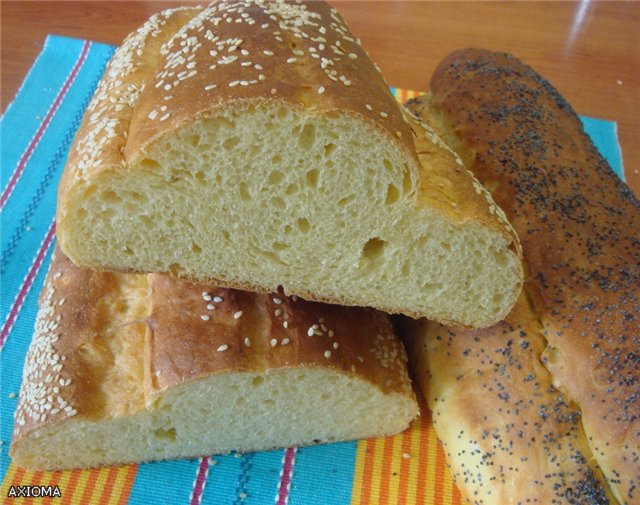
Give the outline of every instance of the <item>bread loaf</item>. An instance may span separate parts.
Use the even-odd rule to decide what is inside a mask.
[[[523,295],[506,320],[488,329],[472,330],[444,326],[424,320],[410,323],[409,352],[415,373],[431,410],[434,425],[443,445],[454,480],[470,504],[478,505],[559,504],[581,504],[603,505],[615,502],[600,470],[595,462],[581,424],[580,411],[552,383],[552,376],[539,360],[546,346],[541,325]]]
[[[528,279],[524,288],[547,345],[541,359],[552,374],[554,385],[580,407],[582,424],[593,454],[619,502],[629,505],[640,502],[640,241],[640,205],[630,189],[618,179],[590,141],[572,108],[545,79],[510,55],[477,50],[465,50],[450,54],[437,69],[431,81],[431,96],[415,100],[409,107],[418,115],[429,118],[503,208],[521,238]],[[516,317],[509,320],[517,327],[526,324]]]
[[[91,103],[72,148],[60,187],[57,217],[60,247],[77,265],[126,272],[163,272],[226,286],[268,292],[278,289],[318,301],[362,306],[472,326],[490,326],[508,313],[520,290],[522,278],[517,239],[491,199],[434,135],[424,136],[418,124],[408,125],[379,72],[336,12],[323,2],[231,2],[155,15],[117,51]],[[416,155],[415,136],[421,138],[421,156]]]
[[[74,266],[62,253],[56,251],[42,292],[34,339],[28,352],[16,415],[11,453],[15,464],[31,469],[64,469],[172,458],[181,458],[231,451],[249,451],[392,434],[406,427],[419,411],[406,370],[406,355],[385,314],[371,310],[324,305],[273,294],[255,294],[188,282],[167,276],[102,273]]]

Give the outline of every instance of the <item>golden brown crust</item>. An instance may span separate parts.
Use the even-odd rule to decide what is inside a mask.
[[[634,503],[640,498],[640,405],[639,386],[640,284],[639,203],[628,187],[617,178],[586,135],[579,120],[567,102],[540,75],[508,54],[466,49],[449,55],[441,64],[432,78],[432,96],[417,100],[409,106],[419,115],[430,106],[439,128],[507,214],[521,238],[525,260],[531,275],[525,289],[535,308],[550,346],[544,358],[557,386],[566,391],[582,410],[583,422],[594,454],[622,503]]]
[[[386,315],[370,309],[349,308],[306,301],[296,297],[287,297],[281,294],[259,294],[202,284],[197,284],[163,275],[149,275],[152,292],[149,322],[149,366],[153,380],[151,388],[154,393],[190,380],[213,374],[238,371],[258,371],[297,366],[330,367],[363,377],[386,393],[396,392],[410,394],[411,387],[405,370],[407,358]]]
[[[123,372],[136,379],[140,387],[142,383],[142,366],[127,359],[138,349],[142,350],[145,328],[138,320],[143,317],[146,308],[143,300],[124,301],[123,290],[145,292],[146,276],[127,276],[122,274],[92,271],[78,268],[56,248],[53,254],[51,263],[40,298],[40,304],[33,339],[26,357],[20,399],[15,413],[14,440],[18,440],[46,423],[54,423],[78,415],[90,418],[108,417],[135,411],[144,406],[143,390],[134,383],[129,384],[116,374],[111,373],[110,367],[113,363],[113,350],[109,343],[123,330],[122,323],[130,323],[126,330],[128,337],[123,348],[120,363]],[[115,387],[122,391],[114,392]]]
[[[413,323],[409,352],[419,381],[433,414],[434,423],[443,443],[455,481],[470,502],[478,505],[535,503],[544,504],[558,503],[602,505],[615,502],[592,456],[580,420],[580,412],[553,386],[551,375],[539,360],[546,344],[540,325],[525,296],[521,296],[513,310],[504,322],[484,330],[466,330],[425,321]]]
[[[25,362],[25,373],[16,415],[13,445],[41,427],[75,416],[95,420],[108,419],[132,413],[150,406],[155,395],[190,381],[215,374],[254,371],[264,372],[287,367],[328,367],[366,381],[386,394],[398,393],[414,399],[406,367],[406,354],[386,315],[370,309],[350,308],[310,302],[278,294],[258,294],[199,284],[164,275],[138,275],[98,272],[76,266],[56,248],[42,294],[34,339]]]

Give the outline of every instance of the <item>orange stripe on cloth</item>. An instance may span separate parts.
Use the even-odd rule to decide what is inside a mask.
[[[65,472],[61,471],[53,471],[51,472],[46,472],[45,477],[42,482],[42,485],[47,485],[53,488],[58,487],[62,477]],[[51,496],[53,497],[47,497],[43,499],[38,504],[45,505],[51,505],[60,498]],[[61,495],[61,491],[59,487],[60,493]]]
[[[382,462],[380,470],[380,487],[378,503],[390,503],[389,496],[389,481],[388,476],[390,472],[392,462],[393,452],[394,437],[387,437],[382,440],[383,447],[382,454]]]
[[[62,504],[67,505],[72,503],[72,499],[82,474],[87,472],[86,471],[76,470],[66,471],[65,470],[63,478],[61,482],[61,486]]]
[[[106,476],[103,484],[99,487],[100,493],[98,502],[98,505],[109,505],[111,502],[111,498],[116,480],[120,471],[120,467],[113,466],[107,468]]]
[[[118,501],[113,503],[119,505],[125,505],[128,501],[136,474],[137,474],[138,466],[137,464],[132,464],[125,467],[126,471],[124,474],[119,492],[119,496],[114,493],[114,497],[118,496]]]
[[[93,502],[92,498],[93,496],[97,481],[102,470],[100,469],[93,469],[82,472],[84,478],[79,481],[77,492],[74,494],[72,504],[75,505],[85,505]]]

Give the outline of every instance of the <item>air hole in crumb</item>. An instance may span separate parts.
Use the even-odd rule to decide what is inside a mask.
[[[429,293],[435,293],[439,292],[442,288],[443,287],[442,283],[435,282],[435,283],[428,282],[424,282],[422,288],[423,291]]]
[[[504,252],[500,252],[495,255],[496,263],[500,266],[506,266],[508,263],[508,257],[506,253]]]
[[[393,174],[394,170],[394,168],[392,164],[389,160],[385,158],[383,161],[383,164],[385,168],[389,173]]]
[[[383,253],[387,242],[376,237],[374,237],[366,242],[363,248],[363,256],[373,261],[380,257]]]
[[[240,141],[239,137],[235,136],[234,136],[227,139],[223,142],[222,147],[226,150],[230,150],[236,147],[240,142]]]
[[[273,244],[273,248],[276,250],[281,251],[285,250],[289,248],[289,245],[285,243],[281,242],[276,242]]]
[[[401,274],[404,276],[408,276],[410,272],[409,262],[404,262],[402,265],[401,270]]]
[[[338,201],[338,206],[343,207],[349,204],[355,197],[355,195],[350,195],[346,197],[344,197]]]
[[[409,167],[405,164],[404,166],[403,175],[403,193],[406,194],[410,193],[413,189],[413,184]]]
[[[258,386],[260,385],[264,382],[264,378],[261,376],[257,376],[252,380],[251,384],[254,386]]]
[[[388,187],[385,202],[386,205],[391,205],[395,203],[399,200],[399,192],[395,185],[389,183]]]
[[[273,156],[271,160],[273,164],[278,164],[282,162],[282,158],[281,156],[276,154],[276,155]]]
[[[250,201],[252,198],[250,193],[245,182],[241,182],[239,185],[239,190],[240,198],[244,201]]]
[[[101,198],[104,202],[111,203],[119,203],[121,200],[119,196],[113,191],[107,191],[102,194],[102,198]]]
[[[222,233],[222,235],[225,241],[230,241],[230,235],[228,231],[227,230],[223,230]]]
[[[324,146],[324,153],[325,157],[331,157],[334,152],[336,148],[336,145],[332,143],[329,143]]]
[[[194,174],[194,176],[195,180],[199,183],[202,184],[206,182],[206,178],[205,174],[201,171],[199,171]]]
[[[200,136],[196,134],[194,134],[187,137],[186,140],[191,146],[196,147],[199,145],[200,141]]]
[[[159,162],[155,160],[149,158],[145,158],[140,161],[141,168],[146,169],[158,169],[160,166]]]
[[[316,188],[318,184],[319,174],[319,173],[318,169],[312,169],[306,173],[306,182],[308,186],[312,188]]]
[[[285,209],[286,208],[286,204],[284,200],[282,198],[278,197],[273,197],[271,200],[271,202],[273,206],[281,209]]]
[[[269,175],[266,181],[270,184],[279,184],[284,178],[284,174],[277,170],[273,170]]]
[[[155,437],[171,441],[175,441],[177,437],[176,430],[175,428],[165,429],[167,430],[161,428],[154,430],[154,435]]]
[[[284,229],[284,233],[286,234],[290,234],[292,230],[292,229],[291,225],[285,225]]]
[[[450,244],[447,242],[441,242],[440,245],[442,248],[443,249],[448,252],[451,252],[452,249]]]
[[[291,183],[285,189],[285,195],[289,196],[295,194],[298,190],[297,186],[295,184]]]
[[[202,248],[197,244],[196,243],[192,243],[191,249],[193,253],[199,254],[202,252]]]
[[[314,125],[310,124],[306,124],[302,129],[298,138],[298,143],[299,147],[305,150],[310,150],[315,142],[315,129]]]
[[[172,263],[167,269],[170,274],[176,276],[181,276],[184,272],[184,268],[179,265],[176,263]]]
[[[299,218],[296,222],[296,224],[298,228],[302,233],[306,233],[310,230],[310,226],[309,221],[305,218]]]
[[[496,293],[492,298],[492,303],[493,301],[494,305],[499,306],[504,302],[504,294],[502,293]]]

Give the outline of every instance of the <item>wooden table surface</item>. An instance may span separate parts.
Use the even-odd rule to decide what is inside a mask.
[[[407,2],[401,1],[391,2],[333,1],[371,56],[379,65],[391,86],[427,91],[431,74],[441,59],[452,50],[470,46],[511,52],[539,71],[562,93],[580,114],[617,121],[626,177],[636,194],[640,194],[640,11],[640,2]],[[32,2],[2,1],[1,107],[4,112],[49,33],[117,44],[154,12],[182,2]]]

